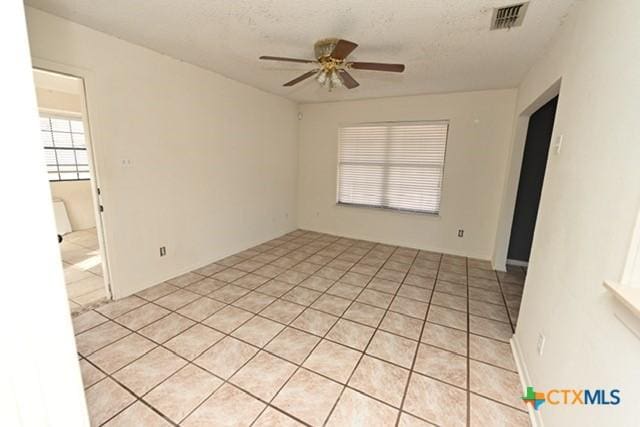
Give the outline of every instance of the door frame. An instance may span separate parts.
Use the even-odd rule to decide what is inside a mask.
[[[539,95],[535,100],[516,115],[513,133],[513,141],[507,174],[505,178],[503,197],[495,241],[492,263],[495,270],[506,271],[508,249],[510,238],[521,171],[530,116],[548,102],[560,94],[562,78],[560,78]],[[557,120],[552,131],[550,153],[556,138],[555,131],[557,124]],[[558,105],[562,102],[559,97]],[[540,214],[540,208],[537,213]]]
[[[100,184],[100,171],[95,148],[97,144],[91,124],[87,95],[88,91],[87,86],[93,87],[93,73],[89,70],[61,64],[32,56],[32,69],[38,70],[62,75],[77,78],[81,86],[81,109],[83,124],[85,131],[85,142],[87,149],[92,197],[97,234],[102,265],[102,272],[107,300],[112,300],[114,295],[109,259],[108,242],[106,236],[107,223],[101,210],[103,194],[103,189]]]

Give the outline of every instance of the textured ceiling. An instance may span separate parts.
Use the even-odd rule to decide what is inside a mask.
[[[515,87],[548,43],[568,13],[573,0],[531,0],[523,25],[507,31],[489,31],[492,8],[513,4],[514,0],[247,0],[28,0],[27,4],[56,15],[219,73],[261,89],[301,102],[314,102],[470,90]],[[310,69],[310,65],[259,62],[258,55],[270,55],[313,58],[313,42],[326,37],[344,38],[360,44],[351,56],[351,60],[406,63],[407,68],[404,74],[352,70],[352,74],[362,85],[354,90],[337,89],[329,93],[311,79],[292,88],[283,88],[282,84]]]

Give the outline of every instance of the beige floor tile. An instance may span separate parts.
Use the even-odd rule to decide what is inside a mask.
[[[296,271],[292,270],[287,270],[276,277],[275,279],[284,282],[294,285],[296,285],[300,283],[309,276],[309,274]]]
[[[105,374],[95,367],[85,359],[79,361],[83,383],[85,389],[91,386],[99,381],[105,377]]]
[[[341,282],[359,287],[365,287],[370,280],[371,280],[371,276],[354,272],[349,272],[345,274],[340,278]]]
[[[193,360],[225,336],[221,333],[201,324],[197,324],[178,335],[165,343],[164,346],[187,360]]]
[[[224,307],[226,307],[224,303],[205,297],[201,297],[177,310],[177,312],[186,317],[195,321],[200,322],[209,317],[214,313]]]
[[[257,313],[262,310],[270,304],[274,302],[277,299],[271,296],[256,292],[252,292],[235,301],[233,304],[235,306],[254,313]]]
[[[422,342],[449,350],[461,355],[466,356],[467,354],[467,336],[466,332],[456,329],[427,322],[426,322],[421,340]]]
[[[294,303],[283,300],[277,300],[260,312],[260,315],[284,324],[288,324],[296,318],[305,308],[305,307]]]
[[[196,293],[200,295],[207,295],[227,285],[224,282],[209,278],[205,278],[189,285],[183,289]]]
[[[302,424],[292,418],[277,410],[269,406],[260,416],[253,425],[253,427],[301,427],[305,425]]]
[[[88,356],[95,351],[131,333],[129,330],[113,322],[109,321],[101,324],[76,336],[76,343],[77,351],[84,356]]]
[[[299,284],[302,286],[319,292],[323,292],[333,285],[334,281],[318,276],[312,275]]]
[[[255,420],[265,407],[265,404],[239,389],[229,384],[226,384],[221,387],[182,423],[185,427],[205,427],[216,426],[227,427],[248,426]]]
[[[389,311],[386,314],[380,326],[380,329],[390,332],[412,339],[417,340],[419,339],[424,321],[394,312]]]
[[[82,296],[73,297],[72,300],[82,306],[87,306],[92,305],[100,301],[107,301],[106,296],[105,290],[101,288],[90,292],[86,294],[80,295]]]
[[[403,284],[398,291],[398,295],[404,297],[415,300],[428,303],[431,297],[432,292],[430,288],[424,288]]]
[[[333,268],[327,266],[322,268],[315,273],[315,275],[332,280],[338,280],[344,273],[344,271]]]
[[[292,290],[285,294],[282,298],[289,301],[302,305],[307,306],[311,304],[319,297],[320,297],[321,293],[313,290],[302,287],[296,287],[292,289]]]
[[[379,308],[365,304],[354,302],[351,306],[345,313],[343,317],[350,320],[374,327],[377,327],[384,315],[385,311]]]
[[[407,368],[411,368],[414,357],[417,347],[417,342],[379,330],[375,334],[366,352],[368,354]]]
[[[244,323],[254,316],[252,313],[232,306],[227,306],[217,312],[210,317],[204,320],[203,323],[213,328],[226,333],[230,333]]]
[[[139,330],[138,333],[160,344],[161,344],[177,335],[195,324],[195,322],[183,316],[181,316],[175,313],[170,313],[169,315]]]
[[[364,289],[357,298],[356,301],[374,306],[379,308],[386,309],[389,307],[393,298],[393,295],[378,291],[370,289]]]
[[[444,281],[438,279],[436,283],[435,290],[436,291],[441,293],[445,293],[462,297],[467,298],[468,289],[467,285],[452,283]]]
[[[151,350],[157,345],[153,342],[137,334],[133,333],[93,353],[89,358],[90,361],[104,371],[110,374],[120,369]]]
[[[356,391],[346,388],[329,419],[326,425],[339,427],[346,426],[394,426],[398,415],[398,410],[370,398]]]
[[[77,280],[66,285],[67,293],[69,298],[76,300],[81,296],[86,295],[95,291],[102,291],[103,296],[107,295],[106,294],[104,281],[102,277],[90,274],[90,276]]]
[[[327,294],[336,296],[344,298],[349,300],[353,300],[359,295],[363,288],[348,284],[338,281],[331,286],[326,292]]]
[[[232,333],[233,336],[261,348],[265,345],[282,330],[285,326],[268,319],[257,316],[248,321]]]
[[[124,409],[135,401],[135,397],[125,389],[109,378],[106,378],[85,390],[86,399],[90,420],[92,425],[100,425]]]
[[[149,303],[139,307],[115,319],[119,323],[134,331],[138,330],[169,314],[170,311],[154,304]]]
[[[375,330],[368,326],[363,325],[344,319],[340,319],[332,328],[325,338],[359,350],[364,350]]]
[[[502,341],[508,343],[513,334],[513,333],[509,324],[471,315],[470,318],[470,332],[474,334],[480,335]]]
[[[380,270],[379,270],[375,277],[400,283],[404,280],[406,274],[403,272],[401,272],[389,269],[384,268]]]
[[[527,410],[521,399],[522,389],[519,377],[517,373],[509,371],[479,362],[471,360],[469,365],[470,379],[470,387],[471,391],[515,407]]]
[[[230,284],[211,293],[207,296],[217,300],[229,304],[237,300],[250,292],[250,290],[237,286]]]
[[[473,394],[471,394],[470,406],[470,423],[471,427],[529,427],[530,425],[528,414],[526,412],[517,410]]]
[[[296,285],[294,285],[276,280],[272,280],[265,283],[258,288],[258,292],[269,295],[273,297],[279,298],[280,297],[292,289]]]
[[[347,308],[351,303],[351,301],[343,298],[327,294],[324,294],[317,299],[311,306],[311,307],[324,312],[337,316],[341,316]]]
[[[207,265],[198,269],[194,270],[195,273],[205,276],[211,276],[214,274],[227,268],[228,267],[215,263],[211,263]]]
[[[108,321],[108,319],[103,316],[95,311],[91,310],[86,312],[72,318],[74,331],[76,335],[88,330],[92,328]]]
[[[460,389],[423,376],[419,374],[413,373],[410,379],[406,397],[404,404],[404,410],[421,418],[440,425],[453,426],[466,426],[467,411],[466,392]]]
[[[505,308],[504,304],[500,305],[485,302],[474,300],[470,300],[469,305],[469,312],[474,315],[508,323],[509,321],[506,308]]]
[[[141,401],[137,401],[108,422],[104,427],[129,427],[134,425],[141,426],[168,427],[172,425],[164,419]]]
[[[194,365],[191,364],[186,366],[155,388],[145,396],[145,400],[175,422],[178,423],[184,419],[189,413],[208,398],[223,382],[216,377]]]
[[[182,289],[178,290],[161,298],[155,300],[155,303],[170,310],[176,310],[199,298],[201,295]]]
[[[389,309],[390,310],[416,318],[423,320],[427,313],[428,304],[426,303],[399,296],[396,296],[393,301]]]
[[[114,319],[130,311],[147,303],[147,301],[132,294],[131,296],[115,301],[109,303],[99,307],[95,309],[105,316]]]
[[[137,293],[136,295],[146,300],[151,301],[155,300],[178,290],[179,288],[170,284],[165,282],[152,287],[146,289]]]
[[[308,308],[291,324],[295,327],[319,336],[324,336],[336,322],[339,319],[335,316]]]
[[[466,331],[467,329],[467,313],[433,305],[429,309],[427,320],[430,322]]]
[[[238,269],[232,268],[227,269],[219,272],[210,277],[219,280],[229,283],[234,281],[247,274],[247,272]]]
[[[265,349],[285,359],[297,364],[301,364],[320,340],[320,338],[302,331],[291,328],[286,328],[272,341],[265,347]]]
[[[144,394],[185,365],[187,362],[165,349],[157,346],[156,348],[119,371],[114,374],[114,378],[122,383],[139,396]]]
[[[400,288],[401,284],[397,282],[388,280],[378,277],[374,277],[367,286],[368,289],[370,289],[391,294],[395,294],[398,290]]]
[[[433,297],[431,303],[443,307],[457,310],[467,312],[467,298],[450,294],[439,292],[434,292]]]
[[[229,381],[244,390],[266,401],[270,401],[275,396],[278,391],[297,369],[296,365],[283,360],[263,351],[261,351],[233,376]]]
[[[270,264],[262,267],[254,271],[253,273],[262,276],[266,278],[273,278],[285,271],[285,268],[279,267]]]
[[[273,405],[309,424],[316,426],[322,425],[328,416],[333,406],[337,400],[343,387],[339,384],[304,369],[300,369],[294,375],[286,384],[273,401]]]
[[[353,371],[360,358],[362,353],[339,344],[334,343],[326,340],[322,340],[310,355],[304,363],[303,366],[310,370],[323,375],[341,383],[345,383]]]
[[[516,367],[510,345],[506,343],[491,339],[471,334],[469,337],[470,353],[471,358],[501,367],[509,370],[516,371]]]
[[[415,363],[414,370],[420,373],[466,389],[467,377],[467,358],[451,352],[423,344],[420,344]]]
[[[249,259],[248,259],[232,266],[236,269],[241,270],[247,272],[251,272],[265,265],[265,263],[264,263]]]
[[[258,349],[250,345],[231,337],[225,337],[204,353],[193,362],[216,375],[227,380],[232,375],[250,359],[257,353]]]
[[[391,364],[365,355],[357,367],[349,383],[350,386],[396,407],[400,406],[410,371]]]
[[[434,426],[434,424],[429,423],[414,416],[404,412],[402,412],[399,420],[398,427],[425,427]]]
[[[487,302],[497,304],[504,304],[502,293],[473,287],[469,287],[469,298],[475,300]]]
[[[173,278],[166,281],[166,282],[179,287],[184,287],[191,284],[203,279],[204,276],[193,272],[189,272]]]

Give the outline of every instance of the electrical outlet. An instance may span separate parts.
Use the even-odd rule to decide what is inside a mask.
[[[464,235],[464,231],[463,229],[459,229],[457,234],[458,236],[458,237],[462,238]]]
[[[163,246],[161,247],[160,248],[160,256],[162,257],[166,255],[166,248],[167,247]]]
[[[537,349],[539,356],[541,356],[543,355],[545,340],[546,340],[545,335],[541,332],[538,334]]]

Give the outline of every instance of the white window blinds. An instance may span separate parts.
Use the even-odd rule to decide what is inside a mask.
[[[363,124],[342,127],[339,132],[338,203],[389,208],[429,213],[439,213],[443,172],[448,129],[448,121],[424,121]]]
[[[56,181],[86,180],[90,179],[87,150],[85,143],[83,123],[81,119],[41,115],[40,120],[42,141],[45,151],[49,181]]]

